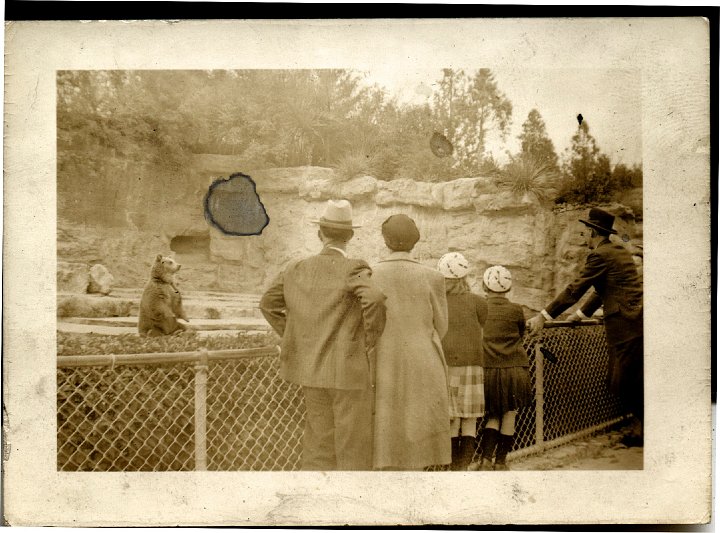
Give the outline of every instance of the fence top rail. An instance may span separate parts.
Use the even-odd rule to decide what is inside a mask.
[[[573,328],[579,326],[595,326],[604,324],[602,319],[587,319],[585,320],[575,321],[577,322],[566,320],[558,320],[548,321],[544,323],[544,328],[559,328],[566,327]]]
[[[152,353],[128,354],[86,355],[57,356],[57,368],[100,366],[117,366],[122,365],[126,366],[163,364],[202,363],[206,361],[215,361],[254,358],[276,356],[279,352],[277,346],[264,346],[266,347],[226,350],[200,350],[192,352],[178,352],[168,353],[164,352]]]

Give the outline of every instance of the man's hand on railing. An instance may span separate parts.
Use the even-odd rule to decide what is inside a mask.
[[[538,335],[543,328],[546,321],[545,317],[540,313],[526,321],[526,325],[528,332],[530,336],[534,336]]]
[[[571,327],[573,327],[579,325],[583,319],[580,315],[574,312],[567,316],[566,321],[570,323]]]

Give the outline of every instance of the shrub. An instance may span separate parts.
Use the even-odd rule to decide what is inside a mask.
[[[524,155],[513,158],[498,174],[496,183],[499,188],[510,192],[519,197],[528,198],[532,195],[539,201],[544,202],[553,200],[558,192],[559,184],[559,175],[552,165],[542,162],[530,155]]]
[[[196,351],[204,348],[210,350],[239,349],[278,345],[279,339],[274,333],[250,334],[241,331],[235,334],[200,336],[195,332],[189,331],[176,335],[157,337],[141,337],[136,334],[130,334],[112,335],[57,332],[58,356],[73,355],[93,355],[122,354]]]
[[[334,167],[338,180],[345,181],[364,175],[374,175],[376,167],[376,159],[374,155],[356,151],[352,151],[347,153],[340,157]]]

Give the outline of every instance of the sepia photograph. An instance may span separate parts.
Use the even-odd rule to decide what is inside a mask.
[[[345,70],[58,71],[58,469],[76,471],[241,470],[508,469],[632,469],[642,468],[642,159],[639,72],[617,70],[503,71],[450,68],[392,73]],[[600,303],[564,319],[559,308],[540,333],[524,326],[572,282],[560,306],[569,309],[590,291]]]
[[[6,345],[26,352],[5,354],[5,437],[22,455],[5,457],[5,498],[14,513],[13,525],[369,525],[575,523],[702,523],[709,520],[711,469],[709,254],[709,152],[707,29],[702,19],[682,19],[688,31],[666,37],[690,40],[696,49],[668,60],[670,70],[685,58],[687,99],[677,108],[671,90],[654,76],[644,52],[634,59],[625,53],[664,27],[664,21],[519,21],[537,51],[530,56],[508,57],[503,46],[508,20],[465,20],[458,26],[440,21],[367,21],[351,24],[348,42],[338,40],[343,25],[330,21],[217,21],[217,37],[250,28],[271,44],[255,59],[229,61],[225,48],[210,46],[183,59],[182,49],[168,47],[158,62],[144,60],[141,43],[157,48],[156,31],[188,48],[212,22],[64,23],[19,23],[6,34],[10,71],[20,69],[7,94],[5,271],[16,283],[36,275],[12,250],[35,242],[44,268],[30,307],[21,306],[12,291],[4,305]],[[368,61],[351,50],[353,41],[386,33],[384,46],[401,43],[421,56],[424,43],[441,42],[445,51],[427,62],[390,51],[386,61]],[[33,518],[21,497],[30,487],[17,471],[41,442],[41,474],[55,503]],[[57,38],[58,49],[72,52],[84,36],[96,47],[64,60],[53,54],[36,82],[17,62]],[[689,434],[668,435],[665,418],[682,403],[696,424]],[[688,333],[671,336],[661,308],[682,300],[683,309],[695,309],[694,322],[677,316],[672,326]],[[38,126],[21,124],[15,107],[42,82],[42,110],[23,102]],[[683,265],[671,243],[680,219],[695,236]],[[494,45],[482,53],[460,53],[454,46],[482,29]],[[598,46],[580,46],[587,31],[619,37],[612,52]],[[684,186],[669,189],[663,156],[683,168]],[[306,61],[283,60],[295,37],[316,54]],[[127,513],[102,508],[106,497],[133,491]],[[15,421],[30,416],[34,407],[46,423],[35,434]],[[28,179],[33,157],[43,172],[20,193],[20,179]],[[681,127],[697,138],[692,146],[672,141]],[[173,509],[190,493],[200,500],[173,517]],[[41,151],[34,157],[27,144],[33,134],[42,134]],[[38,326],[25,330],[16,320],[35,312]],[[678,121],[674,128],[656,128],[659,115]],[[666,484],[695,486],[681,497]],[[37,233],[22,223],[33,208]],[[169,486],[166,504],[151,486]],[[558,500],[571,506],[558,515],[552,508]],[[688,165],[668,152],[691,153]],[[227,492],[242,486],[242,504]],[[560,44],[546,38],[567,29]],[[325,29],[323,46],[311,35]],[[158,515],[142,519],[148,504]],[[558,48],[575,61],[558,60]],[[592,495],[613,492],[604,503]],[[13,208],[37,204],[21,215]],[[562,43],[579,45],[575,56]]]

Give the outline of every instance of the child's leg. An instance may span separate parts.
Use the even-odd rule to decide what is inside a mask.
[[[470,464],[475,454],[476,446],[476,430],[477,418],[461,418],[461,436],[459,440],[458,453],[458,458],[459,468],[462,470]]]
[[[451,438],[455,438],[459,436],[460,429],[461,425],[461,418],[457,417],[455,417],[450,419],[450,436]]]
[[[459,446],[460,442],[459,433],[461,423],[461,419],[458,417],[454,417],[450,419],[451,456],[451,470],[458,470],[460,462],[459,451]]]
[[[492,458],[494,454],[498,438],[498,430],[500,426],[500,419],[494,416],[490,416],[487,420],[482,436],[482,460],[485,461],[492,462]]]
[[[495,463],[495,470],[507,470],[506,461],[506,457],[513,445],[514,441],[515,423],[517,411],[509,411],[503,414],[497,448]]]
[[[510,436],[514,435],[515,429],[515,422],[517,414],[517,411],[509,411],[504,413],[502,417],[502,421],[500,427],[500,434]]]
[[[485,429],[493,429],[497,431],[500,429],[500,419],[495,416],[491,416],[487,418],[487,423],[486,421]]]
[[[460,432],[461,436],[465,437],[465,436],[474,438],[476,434],[477,424],[478,418],[463,418],[460,420],[461,424]]]

